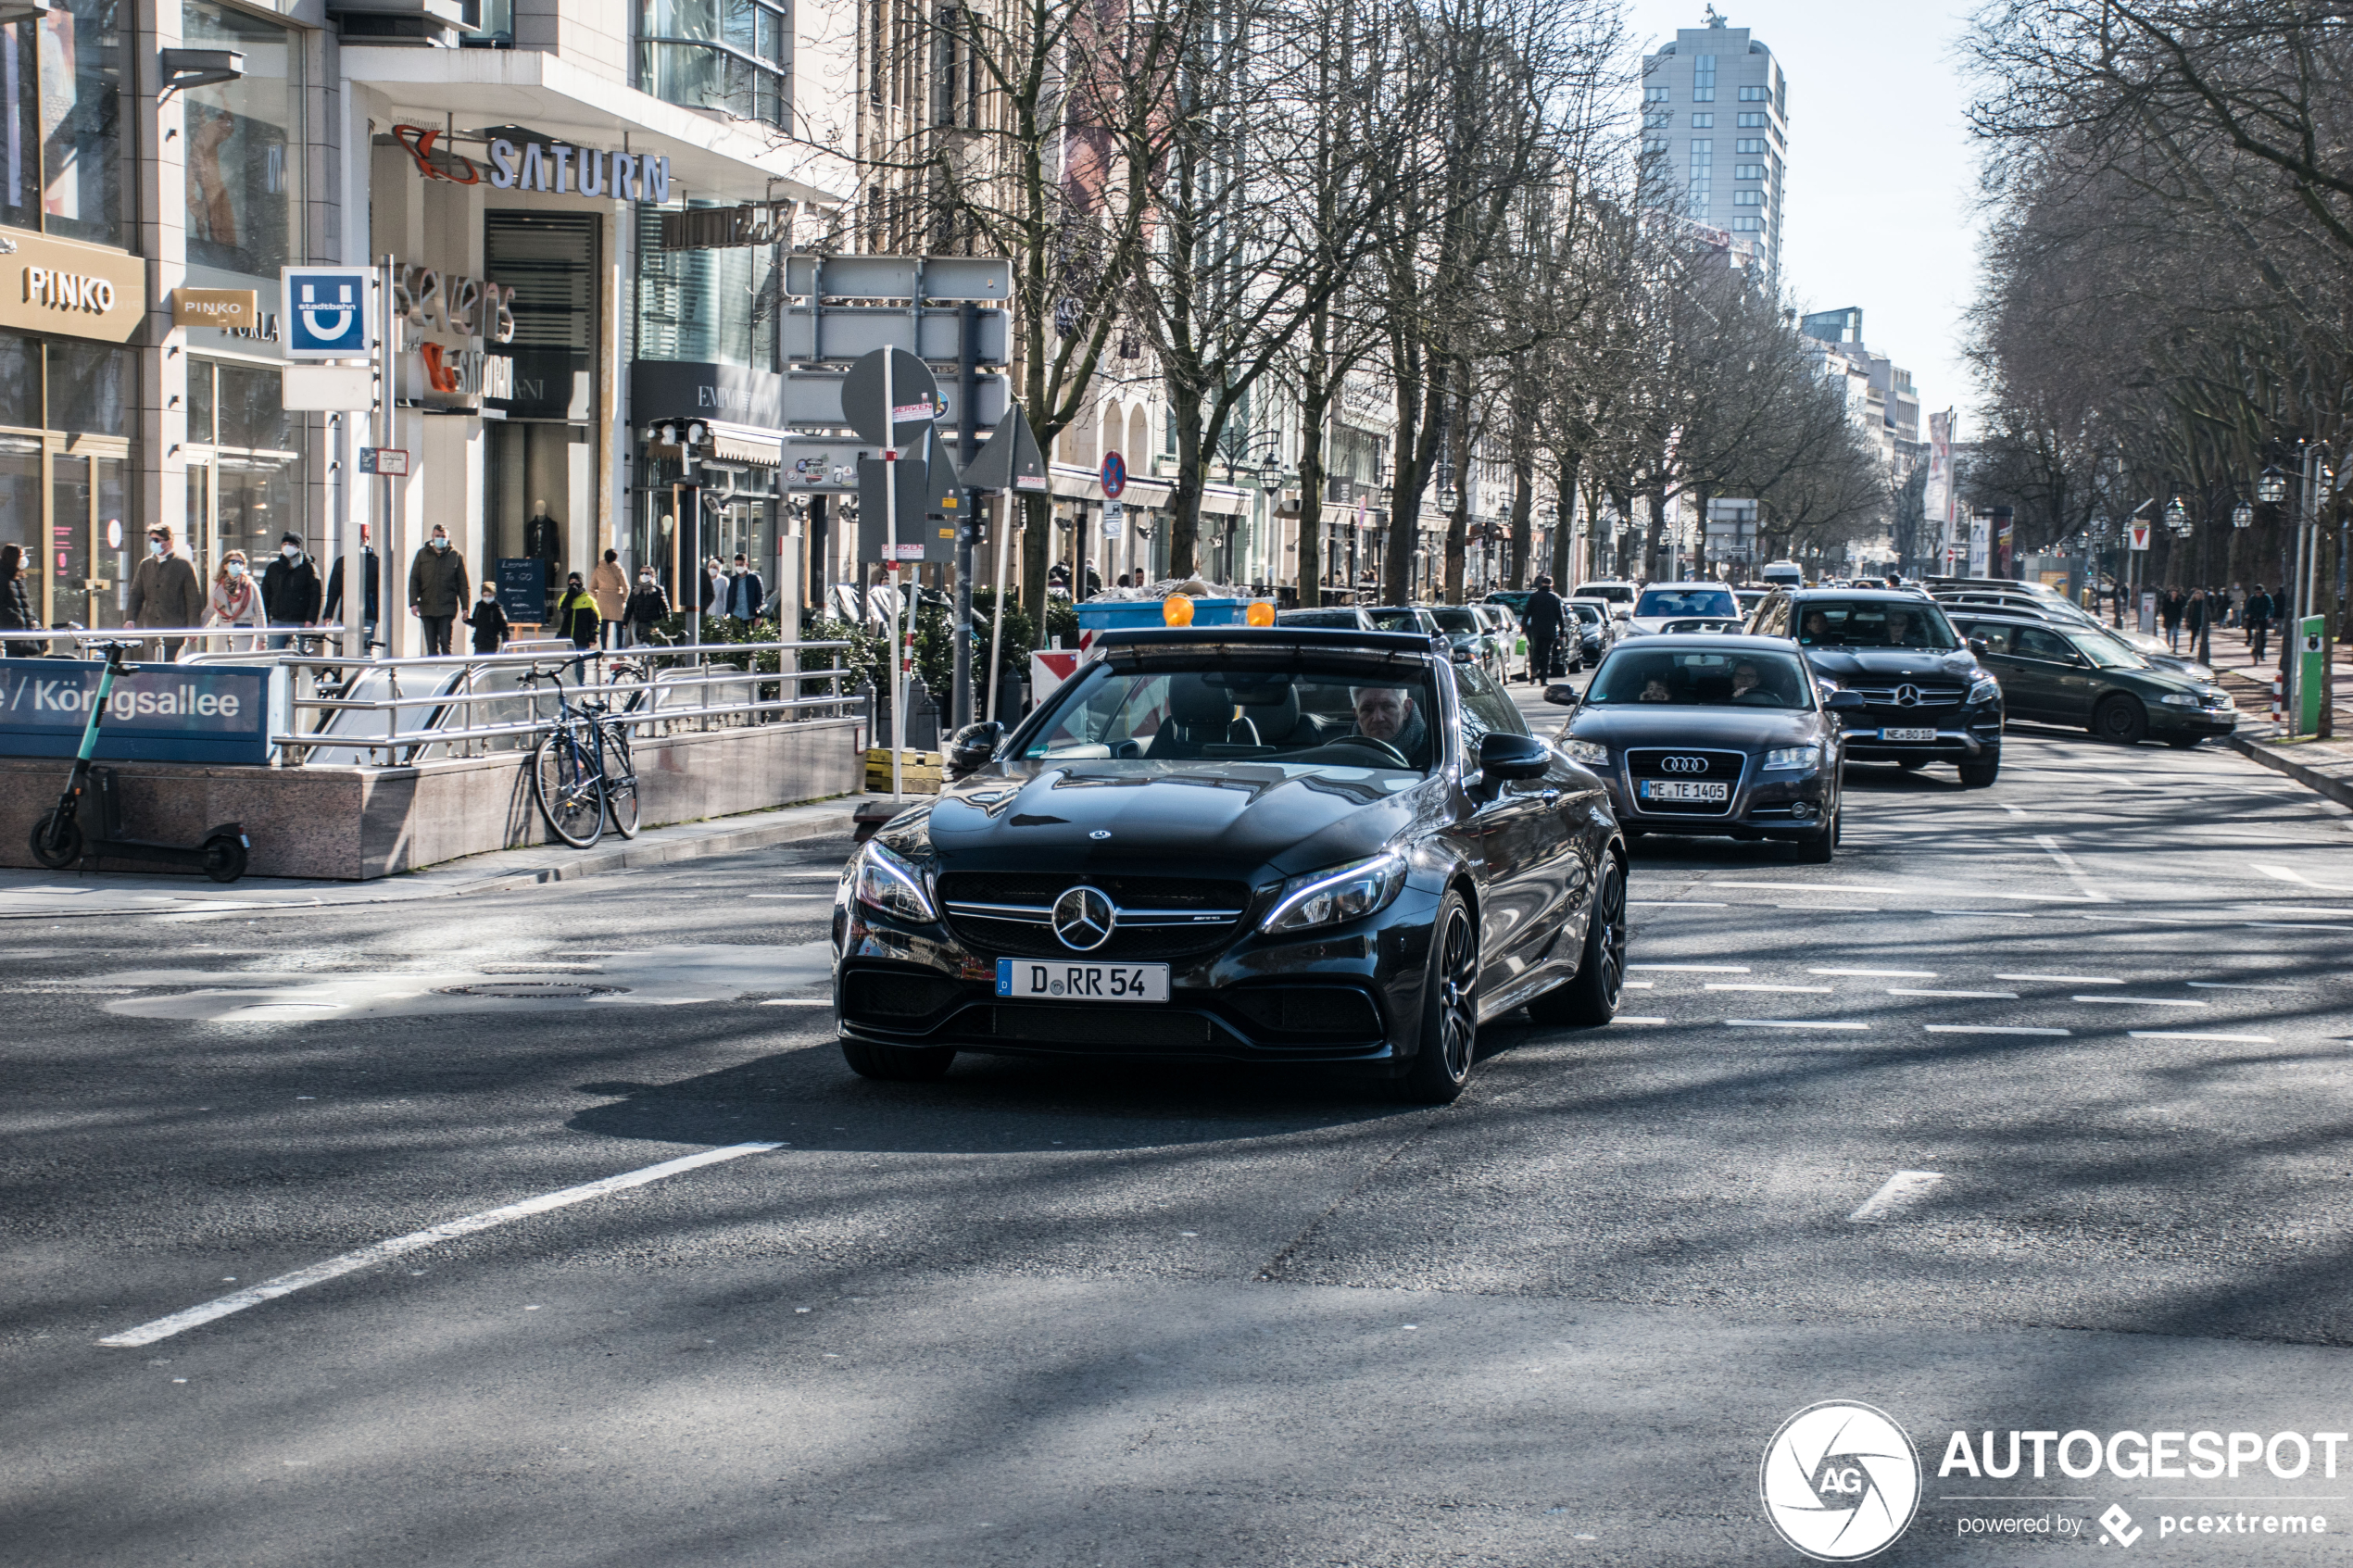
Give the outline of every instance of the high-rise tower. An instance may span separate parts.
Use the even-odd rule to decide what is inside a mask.
[[[1709,6],[1705,25],[1679,31],[1674,41],[1644,58],[1642,127],[1645,174],[1652,200],[1692,222],[1729,233],[1733,248],[1755,258],[1777,277],[1780,249],[1786,146],[1787,93],[1784,74],[1768,49],[1744,28],[1731,28]]]

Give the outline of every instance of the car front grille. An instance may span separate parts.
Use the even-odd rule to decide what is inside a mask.
[[[1964,700],[1966,688],[1958,685],[1915,684],[1916,703],[1903,704],[1898,697],[1899,686],[1859,686],[1854,688],[1873,707],[1895,708],[1900,711],[1912,707],[1938,707],[1957,705]]]
[[[1625,759],[1629,775],[1636,780],[1654,779],[1719,783],[1730,786],[1724,801],[1651,800],[1637,796],[1631,804],[1638,812],[1655,815],[1727,816],[1732,809],[1745,759],[1742,752],[1687,748],[1642,748],[1628,750]]]
[[[1105,893],[1117,911],[1111,939],[1085,955],[1091,959],[1137,961],[1169,959],[1214,950],[1231,942],[1250,904],[1251,891],[1246,884],[1223,880],[1140,876],[1082,876],[1067,873],[952,872],[939,878],[939,893],[947,922],[959,939],[980,952],[1024,957],[1071,957],[1075,950],[1063,944],[1051,926],[1051,908],[1061,895],[1082,882]]]

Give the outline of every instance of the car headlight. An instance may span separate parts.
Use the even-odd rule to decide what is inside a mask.
[[[2205,705],[2211,708],[2221,709],[2230,709],[2234,707],[2234,700],[2227,691],[2217,688],[2204,694]]]
[[[854,877],[854,895],[860,902],[896,918],[918,923],[936,923],[939,918],[917,869],[875,840],[870,842],[862,848]]]
[[[2162,704],[2174,707],[2194,708],[2200,706],[2200,699],[2196,694],[2170,692],[2160,696],[2159,700]]]
[[[1571,760],[1586,766],[1606,768],[1611,765],[1611,755],[1607,746],[1597,741],[1570,737],[1562,748]]]
[[[1407,871],[1404,859],[1394,852],[1385,852],[1358,861],[1290,879],[1284,884],[1281,897],[1262,923],[1263,932],[1277,934],[1360,918],[1384,909],[1402,890]]]
[[[1987,677],[1973,683],[1969,691],[1967,700],[1971,703],[1980,703],[1996,700],[2002,693],[1997,679]]]
[[[1762,764],[1764,771],[1808,771],[1818,768],[1822,750],[1817,744],[1768,750]]]

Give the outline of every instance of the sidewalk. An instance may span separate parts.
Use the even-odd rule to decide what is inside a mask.
[[[851,810],[862,797],[847,797],[645,831],[633,842],[611,835],[586,852],[558,845],[488,853],[405,874],[367,882],[250,878],[231,885],[216,884],[199,876],[107,871],[90,873],[0,869],[0,920],[53,919],[69,916],[210,912],[391,903],[514,889],[851,833]]]
[[[2230,692],[2241,713],[2240,726],[2227,743],[2249,758],[2339,803],[2353,808],[2353,663],[2347,663],[2344,646],[2333,651],[2334,738],[2283,740],[2271,718],[2271,684],[2278,671],[2276,639],[2267,649],[2267,659],[2259,666],[2249,661],[2246,636],[2234,628],[2215,633],[2211,643],[2218,683]]]

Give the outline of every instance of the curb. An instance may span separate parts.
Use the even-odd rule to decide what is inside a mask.
[[[2292,754],[2236,732],[2225,738],[2230,746],[2254,760],[2340,804],[2353,808],[2353,780],[2326,773],[2295,758]]]
[[[761,848],[810,838],[850,834],[853,830],[851,808],[813,811],[808,807],[781,809],[787,812],[808,812],[786,822],[772,822],[665,842],[624,842],[620,847],[585,852],[554,864],[491,877],[450,889],[451,896],[510,890],[557,882],[580,880],[614,872]]]

